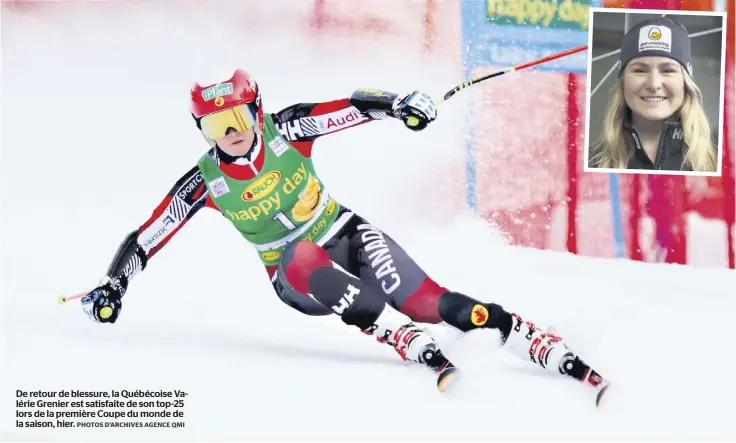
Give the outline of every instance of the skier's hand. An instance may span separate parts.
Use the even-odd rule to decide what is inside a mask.
[[[432,99],[426,94],[419,91],[414,91],[396,99],[393,105],[393,112],[395,117],[403,121],[406,126],[415,131],[423,130],[428,124],[436,119],[437,115],[437,108]]]
[[[100,323],[115,323],[120,313],[122,306],[121,298],[125,294],[127,286],[127,280],[125,276],[119,277],[105,277],[99,286],[81,299],[82,310],[94,321]]]

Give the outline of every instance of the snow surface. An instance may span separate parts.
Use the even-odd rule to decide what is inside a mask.
[[[2,332],[0,438],[7,440],[101,441],[116,440],[486,441],[491,440],[736,440],[733,322],[736,311],[736,274],[732,271],[585,258],[557,252],[510,248],[486,223],[458,210],[456,181],[439,173],[461,174],[462,96],[442,108],[439,120],[423,133],[411,133],[394,121],[373,123],[326,138],[315,146],[315,165],[336,197],[393,235],[440,284],[487,301],[494,301],[541,325],[554,325],[574,349],[616,384],[602,409],[595,409],[587,389],[518,360],[498,347],[498,336],[489,330],[463,335],[443,326],[431,327],[441,345],[466,374],[452,395],[439,394],[430,371],[402,363],[394,351],[331,317],[311,318],[290,309],[275,297],[255,254],[220,215],[203,209],[131,284],[120,320],[113,326],[90,323],[75,304],[59,307],[55,298],[95,286],[125,234],[143,222],[180,174],[189,169],[206,147],[187,113],[187,91],[193,80],[223,77],[240,65],[258,76],[267,108],[274,110],[299,101],[322,101],[345,96],[358,87],[443,91],[459,81],[460,71],[442,55],[422,55],[415,48],[372,44],[344,37],[310,37],[295,18],[283,22],[232,13],[215,21],[210,10],[194,16],[131,3],[117,11],[82,1],[67,9],[51,4],[34,13],[3,10],[2,141]],[[181,389],[187,392],[184,429],[16,429],[15,390]]]

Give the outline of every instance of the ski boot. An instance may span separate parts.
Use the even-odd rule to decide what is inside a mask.
[[[601,400],[611,383],[603,377],[580,358],[565,344],[559,336],[553,333],[544,331],[538,328],[531,322],[525,321],[517,314],[512,314],[512,327],[504,342],[504,347],[513,354],[545,369],[551,372],[569,376],[575,379],[594,390],[596,406],[600,405]]]
[[[377,340],[382,343],[387,343],[393,347],[403,360],[422,364],[434,371],[437,376],[436,384],[439,390],[443,392],[459,379],[459,370],[441,351],[429,333],[412,322],[410,318],[386,304],[383,311],[376,321],[370,328],[363,330],[365,334],[377,336]]]

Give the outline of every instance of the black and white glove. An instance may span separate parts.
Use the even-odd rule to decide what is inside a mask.
[[[120,313],[122,306],[121,300],[127,289],[127,280],[126,276],[116,277],[105,276],[100,285],[81,299],[81,305],[83,310],[88,316],[92,320],[99,323],[115,323]]]
[[[392,109],[394,116],[398,119],[402,120],[407,127],[415,131],[423,130],[428,124],[436,119],[437,115],[437,108],[432,99],[426,94],[419,91],[415,91],[397,98],[394,102]]]

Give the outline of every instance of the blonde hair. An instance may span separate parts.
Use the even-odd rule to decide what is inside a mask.
[[[685,95],[682,106],[677,112],[682,126],[685,152],[683,159],[683,166],[688,165],[694,172],[715,172],[717,164],[715,148],[710,136],[710,127],[702,107],[702,93],[691,77],[681,66],[685,87]],[[591,148],[590,167],[626,169],[630,156],[624,147],[623,122],[628,108],[624,99],[622,75],[611,90],[608,106],[605,113],[600,139]]]

